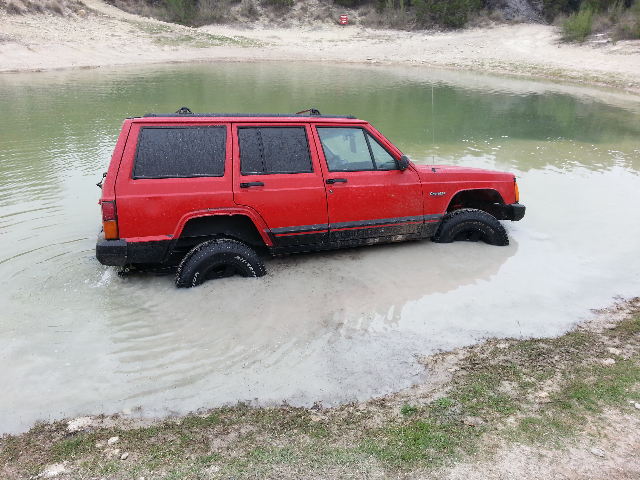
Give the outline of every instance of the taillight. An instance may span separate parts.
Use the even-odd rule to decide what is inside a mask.
[[[103,228],[105,236],[105,239],[118,239],[118,229],[116,213],[116,206],[115,201],[103,201],[101,204],[102,208],[102,212]]]
[[[519,203],[519,190],[516,179],[514,176],[515,195],[515,203]]]

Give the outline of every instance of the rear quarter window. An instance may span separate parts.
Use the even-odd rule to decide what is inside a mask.
[[[174,178],[205,177],[209,176],[218,177],[224,175],[225,165],[227,130],[226,126],[209,126],[205,127],[141,127],[139,134],[132,175],[132,179],[159,178]]]

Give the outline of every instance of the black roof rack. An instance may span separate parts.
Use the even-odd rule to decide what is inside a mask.
[[[149,113],[144,115],[143,118],[150,117],[221,117],[282,117],[309,116],[324,118],[335,118],[356,119],[356,117],[349,115],[345,116],[331,115],[323,115],[316,109],[311,109],[299,112],[295,114],[258,114],[236,113],[193,113],[188,107],[181,107],[176,113]]]
[[[339,115],[321,115],[309,114],[305,115],[291,114],[258,114],[236,113],[193,113],[189,114],[167,113],[148,113],[141,118],[152,117],[238,117],[242,118],[259,117],[289,117],[289,118],[298,116],[303,117],[326,118],[334,118],[357,119],[357,117],[350,115],[343,116]]]

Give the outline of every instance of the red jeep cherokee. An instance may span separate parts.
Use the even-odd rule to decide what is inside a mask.
[[[521,220],[526,208],[518,203],[518,188],[513,174],[469,168],[415,165],[367,122],[351,116],[322,116],[315,110],[293,115],[193,114],[186,108],[175,114],[151,114],[125,121],[101,189],[103,229],[97,240],[96,256],[102,264],[138,268],[179,265],[174,283],[179,287],[193,287],[208,279],[237,275],[262,276],[266,270],[255,250],[266,250],[272,255],[423,238],[445,243],[456,240],[483,241],[496,245],[508,245],[508,236],[498,220]]]

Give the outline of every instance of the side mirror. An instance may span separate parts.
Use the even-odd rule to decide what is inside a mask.
[[[398,161],[398,168],[402,171],[406,170],[409,166],[410,162],[407,156],[406,155],[402,155]]]

